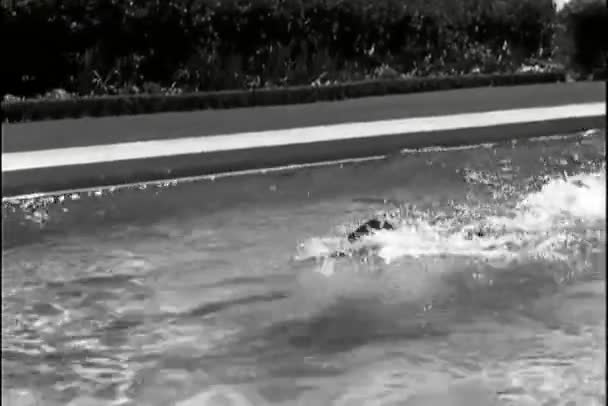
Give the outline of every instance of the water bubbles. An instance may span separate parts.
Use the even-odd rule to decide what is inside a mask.
[[[580,163],[580,155],[577,153],[572,153],[570,157],[573,162],[576,163]]]
[[[49,215],[47,210],[43,208],[39,208],[32,211],[31,214],[25,214],[24,218],[40,225],[44,225],[49,219]]]
[[[38,204],[42,205],[43,206],[47,206],[55,203],[56,199],[54,196],[51,196],[47,197],[43,197],[39,199]]]
[[[459,171],[462,175],[465,182],[471,184],[478,184],[490,186],[497,186],[500,182],[499,177],[489,172],[483,171],[477,171],[465,168]]]

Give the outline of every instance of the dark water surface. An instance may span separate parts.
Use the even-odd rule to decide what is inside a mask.
[[[3,403],[19,405],[381,405],[596,405],[605,404],[605,138],[602,134],[444,151],[410,152],[382,161],[271,174],[73,195],[3,203],[2,336]],[[379,234],[361,243],[376,256],[328,260],[324,253],[343,243],[343,233],[376,212],[395,210],[402,224],[397,231]],[[485,238],[471,237],[467,230],[488,229]]]

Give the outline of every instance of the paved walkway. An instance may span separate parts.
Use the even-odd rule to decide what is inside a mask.
[[[458,145],[570,132],[605,126],[605,95],[603,86],[596,82],[584,83],[540,85],[503,88],[483,88],[302,105],[90,119],[77,119],[5,125],[3,135],[2,171],[4,196],[64,189],[275,167],[285,165],[359,158],[392,153],[400,149],[437,145]]]

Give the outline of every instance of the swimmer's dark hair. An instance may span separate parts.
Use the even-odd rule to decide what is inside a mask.
[[[389,222],[385,220],[371,219],[361,225],[354,231],[350,233],[347,237],[349,242],[354,242],[360,239],[361,237],[366,236],[371,234],[375,231],[384,230],[394,230],[394,226]]]

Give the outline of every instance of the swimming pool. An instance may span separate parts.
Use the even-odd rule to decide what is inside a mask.
[[[605,404],[605,136],[599,133],[447,150],[406,151],[383,160],[257,175],[72,194],[3,204],[2,337],[3,399],[14,404],[77,405],[200,405],[204,404],[303,405],[492,405]],[[326,254],[343,243],[345,233],[361,221],[386,210],[394,212],[400,220],[399,230],[379,233],[361,242],[374,256],[327,259]],[[482,227],[490,231],[481,239],[467,232]]]

